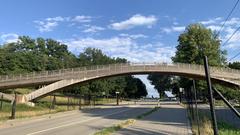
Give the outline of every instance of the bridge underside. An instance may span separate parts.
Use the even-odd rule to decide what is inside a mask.
[[[119,76],[128,75],[148,74],[157,73],[165,75],[171,75],[183,77],[198,80],[204,80],[206,76],[202,75],[190,74],[183,73],[163,72],[132,72],[130,73],[123,73],[111,75],[103,76],[99,76],[88,78],[79,79],[75,79],[61,80],[48,85],[33,92],[27,95],[26,96],[26,101],[30,101],[35,100],[39,98],[41,98],[51,93],[76,85],[78,85],[96,80],[113,77]],[[211,79],[213,83],[215,83],[226,86],[234,88],[239,88],[240,86],[238,83],[231,81],[223,79],[216,78],[212,77]]]
[[[146,74],[157,73],[165,75],[172,75],[199,80],[205,80],[205,73],[204,69],[202,65],[180,64],[181,63],[175,64],[168,64],[164,63],[160,64],[153,63],[155,64],[118,64],[97,66],[88,68],[84,68],[68,69],[56,71],[44,71],[36,74],[34,73],[25,76],[21,75],[16,76],[9,79],[9,77],[2,77],[6,79],[0,80],[0,89],[4,89],[24,87],[31,87],[43,85],[47,85],[43,87],[24,96],[23,102],[27,102],[44,96],[50,93],[75,85],[95,80],[99,79],[112,77],[117,76],[127,75]],[[219,83],[219,84],[231,87],[235,87],[239,88],[240,84],[240,70],[232,70],[221,68],[215,67],[211,67],[210,70],[211,78],[214,83]]]

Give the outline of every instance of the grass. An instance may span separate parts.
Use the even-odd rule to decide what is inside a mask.
[[[218,123],[219,133],[221,135],[240,135],[240,129],[236,128],[235,127],[224,122],[220,122]]]
[[[154,112],[158,110],[159,108],[160,107],[155,107],[155,108],[151,110],[140,115],[135,118],[140,119],[141,119],[148,115],[149,115]]]
[[[17,104],[16,107],[16,118],[27,118],[35,116],[43,115],[46,114],[60,112],[68,110],[64,107],[60,107],[58,106],[57,105],[55,109],[50,110],[48,104],[40,103],[42,104],[36,104],[36,106],[34,107],[29,106],[25,104]],[[3,104],[3,108],[0,112],[0,121],[4,121],[9,119],[11,115],[11,104],[9,103],[4,102]]]
[[[212,122],[211,124],[210,116],[204,113],[200,112],[199,113],[199,129],[201,134],[206,135],[213,135]],[[240,135],[240,129],[237,128],[223,121],[217,123],[218,125],[218,127],[219,135]],[[198,127],[196,121],[192,120],[191,115],[189,115],[190,120],[192,124],[192,130],[194,135],[197,135],[198,133]]]
[[[25,104],[17,104],[16,107],[16,119],[23,118],[29,118],[31,117],[54,113],[66,111],[77,109],[79,108],[75,106],[78,105],[78,101],[77,97],[74,101],[74,99],[70,99],[70,103],[75,103],[76,105],[74,106],[70,105],[69,108],[67,106],[63,105],[55,105],[55,109],[49,109],[51,105],[51,100],[52,102],[53,97],[48,96],[40,100],[36,103],[34,107],[29,106]],[[12,107],[10,102],[3,102],[3,108],[4,109],[0,110],[0,121],[5,121],[9,119],[11,115],[11,111]],[[68,98],[66,97],[56,97],[56,102],[66,104],[68,103]],[[97,103],[101,104],[105,104],[111,102],[111,103],[115,101],[114,99],[98,99],[98,101]],[[84,103],[83,101],[82,103]]]
[[[227,105],[223,102],[225,101],[219,100],[215,100],[214,104],[216,105],[214,106],[222,106],[227,107]]]
[[[120,124],[115,125],[110,127],[105,128],[102,130],[94,134],[95,135],[109,135],[123,128],[133,124],[136,120],[132,119],[129,119],[125,121],[120,123]]]
[[[106,104],[108,103],[112,103],[116,102],[116,99],[112,98],[96,98],[95,100],[95,104],[98,105]],[[66,97],[56,96],[56,102],[60,104],[67,104],[68,102],[68,97]],[[47,96],[43,98],[39,101],[42,102],[51,102],[53,100],[53,96]],[[70,98],[69,99],[70,103],[78,104],[79,100],[80,99],[76,97],[72,97]],[[84,103],[84,99],[82,97],[81,101],[82,99],[82,103]],[[93,99],[92,97],[91,103],[93,103]]]
[[[130,125],[133,125],[134,124],[136,120],[137,119],[141,119],[147,116],[148,115],[149,115],[154,112],[158,110],[159,108],[160,107],[157,107],[153,108],[153,109],[142,114],[136,117],[136,119],[133,119],[129,119],[120,123],[116,125],[110,126],[112,127],[107,127],[103,129],[102,130],[95,133],[94,135],[109,135],[115,132],[120,130],[121,129],[126,127]]]

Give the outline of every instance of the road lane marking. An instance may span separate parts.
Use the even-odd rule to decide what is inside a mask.
[[[96,117],[92,118],[76,122],[66,124],[55,127],[50,128],[34,132],[27,134],[25,135],[33,135],[48,131],[60,128],[69,126],[78,124],[89,121],[96,119],[99,119],[101,117]],[[132,109],[133,108],[129,109],[124,109],[126,110],[119,111],[109,114],[101,116],[102,117],[109,116],[120,113],[125,112]]]

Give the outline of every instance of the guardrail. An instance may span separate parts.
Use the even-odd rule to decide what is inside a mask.
[[[117,68],[121,70],[125,69],[120,67],[131,67],[131,71],[137,70],[139,67],[140,65],[141,70],[145,70],[147,71],[148,69],[143,67],[154,68],[154,67],[163,68],[172,68],[177,70],[178,69],[187,69],[197,71],[204,71],[204,69],[203,65],[192,64],[176,63],[158,63],[154,62],[156,63],[122,63],[118,64],[100,65],[92,66],[80,67],[76,68],[64,69],[48,71],[33,72],[24,74],[20,74],[4,75],[0,76],[0,83],[3,82],[8,82],[24,80],[28,80],[44,78],[49,77],[56,77],[63,76],[69,73],[76,73],[95,70],[96,71],[105,69],[116,70]],[[210,67],[210,73],[212,74],[216,73],[221,74],[236,74],[240,76],[240,70],[230,69],[231,68],[217,67]]]

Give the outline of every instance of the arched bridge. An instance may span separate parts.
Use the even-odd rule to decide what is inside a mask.
[[[174,64],[162,63],[129,63],[127,64],[121,64],[101,65],[88,67],[84,67],[51,71],[45,71],[37,73],[23,74],[16,75],[12,76],[1,76],[0,81],[0,88],[3,92],[4,89],[24,87],[32,86],[47,85],[43,87],[26,95],[25,96],[22,102],[27,102],[43,96],[55,91],[77,84],[84,82],[107,77],[123,75],[141,74],[158,73],[171,75],[175,75],[189,78],[200,79],[205,79],[205,73],[203,65],[186,64],[178,63]],[[213,82],[235,87],[240,87],[240,70],[236,70],[225,68],[214,67],[210,67],[211,78]]]

